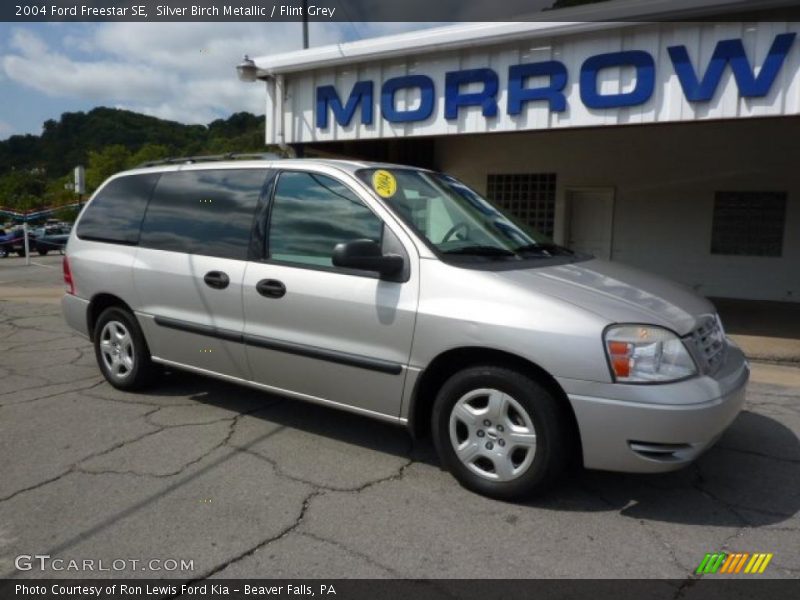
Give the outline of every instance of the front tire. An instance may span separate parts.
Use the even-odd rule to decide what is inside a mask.
[[[141,389],[151,384],[157,373],[156,365],[152,362],[149,349],[136,319],[129,311],[118,307],[111,307],[102,312],[95,325],[93,336],[96,358],[99,366],[106,380],[115,388],[129,391]]]
[[[434,441],[442,463],[464,487],[480,494],[507,501],[544,492],[565,469],[569,456],[568,422],[562,405],[546,388],[525,374],[499,366],[487,365],[465,369],[450,377],[440,389],[434,404],[432,428]]]
[[[49,250],[45,248],[38,248],[37,251],[40,256],[45,256],[47,255]]]

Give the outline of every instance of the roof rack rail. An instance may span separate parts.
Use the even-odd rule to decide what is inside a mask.
[[[178,164],[191,164],[199,162],[210,162],[228,160],[275,160],[284,158],[276,153],[266,152],[263,153],[230,153],[215,155],[206,155],[179,157],[172,157],[150,161],[139,164],[136,168],[143,168],[161,165]]]

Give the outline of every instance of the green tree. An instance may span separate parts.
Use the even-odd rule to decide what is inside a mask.
[[[130,168],[132,168],[147,162],[158,160],[170,157],[172,154],[168,146],[161,144],[146,144],[137,151],[132,154],[128,162]]]
[[[47,183],[47,187],[43,194],[43,205],[50,207],[66,205],[77,201],[77,196],[73,190],[66,187],[73,182],[73,175],[71,174],[55,179],[51,180]]]
[[[116,144],[104,148],[98,151],[89,151],[88,166],[86,169],[86,181],[87,193],[95,190],[104,181],[110,176],[127,168],[130,162],[131,155],[128,149],[124,146]]]
[[[64,184],[71,182],[74,167],[80,164],[87,165],[87,191],[91,192],[113,173],[150,161],[176,156],[256,152],[275,152],[277,148],[269,148],[264,145],[264,117],[244,112],[236,113],[225,119],[217,119],[206,125],[188,125],[119,109],[99,107],[87,112],[64,113],[58,120],[50,119],[44,123],[42,135],[17,135],[0,142],[0,178],[11,177],[0,186],[0,205],[13,205],[17,208],[41,206],[57,206],[74,201],[74,193],[64,189]]]
[[[41,206],[43,201],[42,197],[46,188],[46,180],[43,172],[39,169],[14,169],[0,176],[0,205],[6,206],[15,210],[29,210]]]

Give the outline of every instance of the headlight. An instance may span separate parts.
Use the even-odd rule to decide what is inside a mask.
[[[611,369],[616,381],[622,383],[662,382],[673,381],[686,378],[697,373],[696,365],[683,343],[672,331],[656,326],[634,325],[617,325],[607,329],[605,333],[605,347]]]

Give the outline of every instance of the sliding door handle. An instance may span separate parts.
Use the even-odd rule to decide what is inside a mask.
[[[230,280],[226,273],[218,271],[209,271],[204,277],[204,282],[210,287],[216,289],[224,289],[228,287]]]

